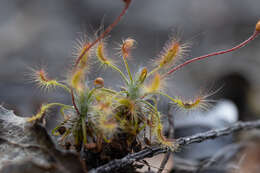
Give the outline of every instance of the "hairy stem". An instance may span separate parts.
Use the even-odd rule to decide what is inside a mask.
[[[71,92],[70,88],[69,88],[65,85],[58,82],[56,82],[56,85],[63,88],[64,89],[70,93]]]
[[[150,72],[148,73],[147,77],[148,77],[158,71],[161,67],[159,66],[155,68]]]
[[[122,71],[116,66],[112,64],[109,64],[109,67],[113,68],[115,71],[119,72],[119,73],[125,82],[127,84],[128,84],[128,80]]]
[[[75,98],[74,93],[72,88],[71,91],[72,103],[78,115],[80,116],[80,112],[75,102]]]
[[[128,63],[125,57],[123,57],[123,59],[125,66],[126,70],[127,70],[130,81],[131,82],[133,82],[133,80],[130,70]]]
[[[82,126],[83,140],[83,144],[86,144],[87,142],[87,135],[86,126],[85,117],[82,117],[81,120]]]

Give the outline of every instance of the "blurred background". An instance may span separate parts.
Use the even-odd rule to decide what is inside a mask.
[[[56,101],[70,104],[70,96],[61,90],[54,92],[43,92],[30,81],[30,68],[46,67],[50,77],[65,80],[68,71],[71,67],[73,62],[72,52],[73,42],[84,33],[92,35],[101,25],[108,26],[121,11],[123,4],[121,0],[77,0],[73,1],[51,0],[1,0],[0,5],[0,102],[4,107],[12,109],[21,116],[30,116],[35,113],[42,103]],[[171,34],[177,31],[181,33],[181,39],[193,43],[187,59],[214,51],[232,47],[249,37],[252,33],[256,23],[260,18],[260,0],[210,0],[165,0],[161,1],[155,0],[134,0],[127,14],[117,27],[112,31],[108,40],[109,55],[120,63],[120,58],[115,56],[116,50],[114,49],[123,38],[133,37],[138,43],[130,63],[131,68],[137,70],[141,67],[150,66],[153,60],[159,53]],[[180,128],[201,125],[202,132],[206,123],[209,128],[222,126],[226,123],[232,123],[237,120],[248,120],[257,118],[260,113],[260,108],[258,104],[260,100],[260,39],[256,39],[249,45],[235,52],[191,64],[175,73],[168,82],[168,93],[173,96],[179,94],[186,97],[196,95],[200,89],[217,88],[224,86],[213,98],[221,101],[209,113],[211,118],[207,119],[190,117],[186,118],[176,116],[176,126]],[[102,70],[93,64],[88,80],[90,84],[95,78],[100,76],[105,78],[105,85],[111,87],[118,87],[121,83],[111,70]],[[55,121],[55,112],[50,112],[50,118]],[[162,108],[164,111],[167,104],[162,104]],[[195,132],[187,130],[188,135]],[[212,152],[212,148],[208,149]]]

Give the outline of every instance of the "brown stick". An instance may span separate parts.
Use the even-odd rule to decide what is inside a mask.
[[[175,145],[179,145],[179,147],[181,147],[194,143],[200,143],[207,140],[212,139],[219,138],[217,137],[228,135],[238,131],[244,130],[248,130],[258,128],[260,128],[260,120],[255,121],[243,122],[238,122],[234,124],[229,126],[221,129],[213,130],[207,131],[209,132],[200,133],[187,137],[178,138],[176,141]],[[89,173],[99,173],[110,172],[113,170],[117,170],[128,165],[132,164],[136,161],[143,160],[141,159],[152,157],[156,155],[168,152],[169,150],[165,148],[157,147],[153,146],[155,147],[148,148],[136,153],[130,154],[121,159],[116,159],[106,164],[95,169],[90,170]]]

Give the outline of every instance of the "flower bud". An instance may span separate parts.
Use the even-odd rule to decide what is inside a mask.
[[[260,32],[260,20],[259,20],[256,25],[256,31]]]
[[[121,49],[122,53],[124,57],[125,58],[129,56],[130,50],[130,49],[134,48],[134,46],[136,42],[134,39],[128,38],[125,40],[124,39]]]
[[[96,78],[94,81],[94,85],[97,87],[103,87],[104,85],[104,79],[100,77]]]

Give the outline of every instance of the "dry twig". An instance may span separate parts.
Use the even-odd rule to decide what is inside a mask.
[[[223,129],[211,130],[207,132],[201,133],[200,133],[187,137],[178,138],[174,144],[180,147],[188,145],[194,143],[199,143],[209,139],[213,139],[222,136],[231,134],[231,133],[243,130],[248,130],[256,128],[260,128],[260,120],[255,121],[243,122],[238,122],[228,127],[222,128]],[[126,166],[132,164],[136,161],[146,158],[152,157],[156,155],[168,152],[168,148],[154,147],[150,147],[152,148],[147,148],[141,151],[136,153],[130,154],[121,159],[116,159],[106,164],[95,169],[90,170],[89,173],[96,173],[111,172],[112,170],[116,170]]]

